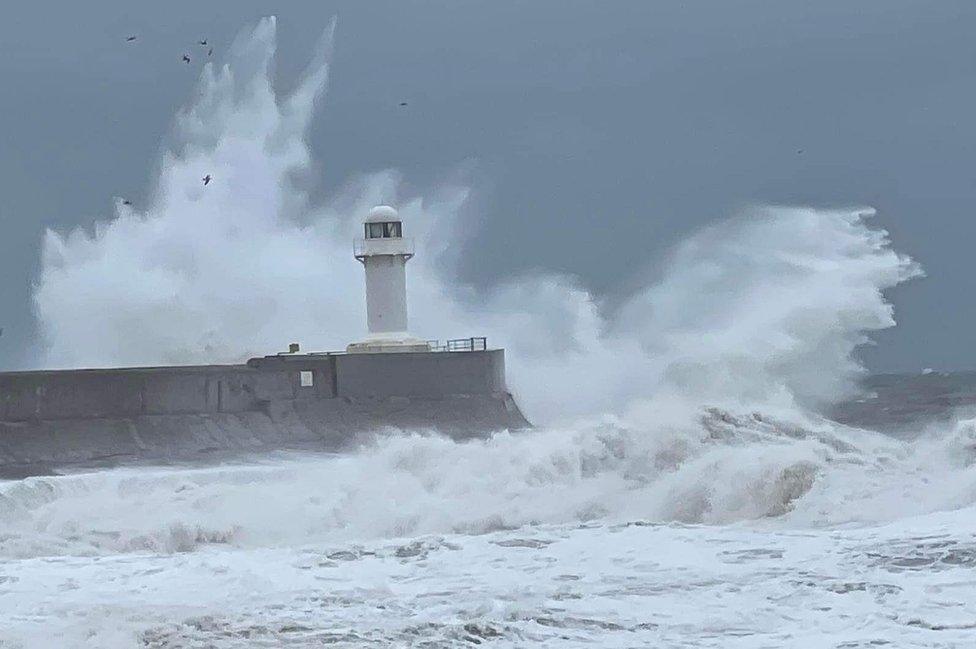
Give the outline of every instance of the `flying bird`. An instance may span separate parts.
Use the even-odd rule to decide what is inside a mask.
[[[126,37],[126,42],[131,42],[136,40],[137,38],[137,36],[133,35]]]
[[[406,102],[400,102],[399,105],[401,107],[405,107],[409,104]]]
[[[797,154],[803,154],[804,152],[804,150],[802,149],[798,149],[797,152]]]
[[[190,55],[184,54],[182,58],[182,62],[183,61],[188,64],[189,64],[191,60],[189,56]]]
[[[211,56],[212,56],[214,50],[212,49],[214,48],[210,48],[208,51],[208,57]]]
[[[127,205],[128,206],[132,204],[130,200],[124,199],[122,202],[123,205]]]
[[[199,43],[201,46],[205,46],[208,44],[206,39],[199,41]]]
[[[211,180],[212,179],[210,174],[206,174],[202,179],[203,183],[205,186],[209,184]]]

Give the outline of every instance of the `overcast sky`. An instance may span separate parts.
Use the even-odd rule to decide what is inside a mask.
[[[921,261],[929,277],[893,291],[898,328],[876,336],[880,344],[863,355],[873,370],[976,369],[976,276],[973,271],[976,211],[976,1],[883,0],[751,1],[515,1],[268,2],[229,0],[221,2],[158,2],[16,3],[5,7],[0,26],[0,328],[0,369],[25,366],[35,333],[29,297],[43,228],[87,225],[110,215],[113,195],[144,201],[162,140],[196,80],[204,50],[195,42],[206,37],[218,57],[237,31],[264,15],[278,15],[279,80],[286,85],[304,64],[318,35],[333,15],[339,16],[332,82],[312,132],[312,145],[321,161],[324,192],[357,173],[395,166],[410,184],[427,185],[465,165],[474,170],[484,229],[465,269],[470,279],[481,282],[536,266],[576,273],[587,287],[609,297],[634,281],[634,269],[645,267],[691,230],[757,202],[876,206],[876,223],[890,230],[896,247]]]

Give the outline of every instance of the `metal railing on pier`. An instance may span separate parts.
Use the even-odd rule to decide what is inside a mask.
[[[427,342],[431,351],[459,352],[474,351],[487,351],[486,337],[469,337],[471,338],[452,339],[446,340],[443,345],[439,340],[428,340]]]

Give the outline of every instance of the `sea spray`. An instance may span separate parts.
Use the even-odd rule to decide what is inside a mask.
[[[350,244],[367,209],[380,202],[396,204],[419,251],[409,270],[408,287],[413,332],[424,339],[486,334],[491,345],[506,348],[511,387],[534,423],[572,426],[578,418],[614,413],[637,418],[694,417],[703,404],[742,408],[812,406],[841,396],[859,370],[850,353],[871,331],[894,325],[883,291],[919,273],[913,262],[891,250],[885,233],[867,226],[868,210],[758,207],[692,235],[612,313],[572,277],[548,272],[518,276],[479,290],[456,282],[459,251],[474,244],[464,207],[471,188],[459,184],[409,194],[393,170],[356,177],[322,205],[312,205],[304,188],[314,166],[306,136],[327,81],[334,25],[329,27],[294,92],[278,94],[270,76],[275,52],[275,20],[268,18],[238,37],[222,67],[206,63],[193,101],[178,114],[172,144],[163,155],[150,202],[138,211],[119,202],[115,217],[96,224],[94,231],[46,232],[34,300],[46,350],[43,365],[57,367],[233,362],[282,349],[287,342],[300,340],[306,349],[339,349],[362,336],[365,324],[362,269],[352,260]]]

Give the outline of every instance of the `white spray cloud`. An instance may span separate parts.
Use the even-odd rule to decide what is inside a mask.
[[[279,96],[269,74],[275,51],[275,20],[269,17],[237,38],[223,67],[206,64],[193,103],[178,115],[172,148],[163,155],[152,198],[142,212],[119,203],[114,217],[87,231],[46,232],[34,301],[45,344],[44,365],[55,367],[236,361],[274,351],[297,339],[308,349],[339,349],[363,336],[365,324],[362,268],[351,259],[351,243],[368,208],[379,203],[397,204],[419,252],[408,268],[411,330],[425,339],[487,334],[492,344],[506,347],[510,385],[536,422],[566,421],[609,412],[658,421],[687,418],[687,406],[817,403],[836,397],[859,369],[849,356],[868,332],[894,324],[882,291],[920,272],[912,262],[890,250],[885,233],[866,226],[867,211],[761,207],[693,235],[676,250],[660,275],[635,292],[611,318],[573,278],[547,272],[514,278],[482,291],[457,284],[451,246],[464,246],[462,223],[462,209],[470,189],[459,184],[415,195],[405,193],[395,171],[381,171],[352,180],[323,206],[311,206],[301,181],[310,173],[312,156],[305,137],[328,76],[332,31],[330,26],[295,91]]]

